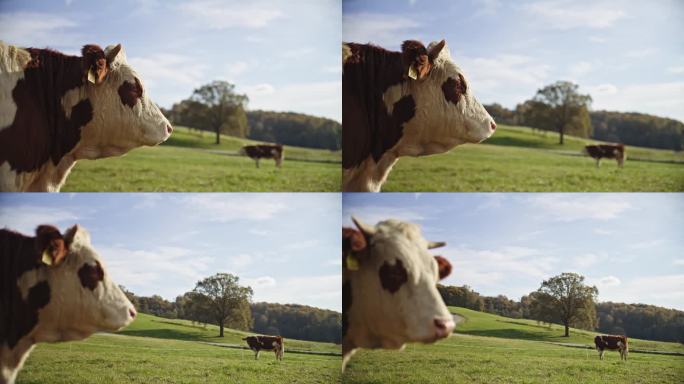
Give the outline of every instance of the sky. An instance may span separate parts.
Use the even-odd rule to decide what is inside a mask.
[[[343,0],[343,41],[365,43],[369,42],[398,51],[403,40],[416,39],[426,43],[446,39],[452,57],[470,81],[470,88],[483,103],[499,103],[508,108],[533,97],[537,90],[559,80],[568,80],[580,85],[580,92],[593,96],[593,110],[612,110],[647,113],[684,121],[684,2],[680,0],[643,1],[635,0],[528,0],[513,1],[493,0],[412,0],[392,1]]]
[[[351,226],[351,214],[368,224],[391,218],[413,222],[421,226],[425,238],[432,241],[446,241],[448,246],[431,251],[436,255],[445,256],[453,265],[452,273],[441,284],[460,286],[467,285],[483,295],[494,296],[501,294],[515,300],[539,288],[543,280],[567,271],[585,275],[585,282],[599,289],[598,301],[642,303],[684,310],[684,215],[684,194],[662,193],[649,194],[629,193],[600,194],[596,193],[562,194],[534,193],[499,194],[495,193],[363,194],[346,193],[343,197],[343,225]]]
[[[289,1],[267,0],[135,0],[101,1],[71,0],[0,0],[0,40],[19,46],[48,47],[72,54],[79,54],[82,45],[94,43],[103,46],[121,43],[132,66],[139,74],[153,101],[164,107],[189,97],[196,88],[215,80],[224,80],[236,84],[238,92],[247,94],[250,100],[247,108],[299,112],[341,120],[341,0],[307,0]]]
[[[210,194],[138,193],[18,194],[2,193],[0,197],[0,228],[10,228],[31,236],[39,224],[55,224],[62,232],[77,223],[90,232],[92,245],[99,252],[107,271],[116,283],[141,296],[159,295],[168,300],[193,289],[197,281],[220,272],[236,274],[240,279],[240,284],[251,286],[254,291],[253,302],[295,303],[341,311],[341,267],[340,250],[341,202],[338,194],[322,193],[247,193]]]

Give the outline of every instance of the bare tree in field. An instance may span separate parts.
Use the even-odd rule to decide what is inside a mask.
[[[195,297],[194,300],[203,300],[210,315],[214,320],[220,329],[220,337],[224,337],[224,326],[228,323],[242,322],[246,321],[251,322],[251,314],[249,302],[253,294],[251,287],[243,287],[238,284],[239,278],[231,274],[219,273],[199,281],[193,291],[201,296]],[[248,310],[250,313],[243,313]]]
[[[530,104],[533,108],[530,112],[532,116],[527,118],[531,123],[541,128],[552,129],[560,133],[560,145],[564,143],[564,133],[571,130],[577,132],[580,136],[587,137],[591,134],[591,123],[588,110],[592,101],[591,95],[583,95],[578,93],[578,85],[567,81],[559,81],[537,91]]]
[[[565,327],[564,337],[569,337],[569,326],[575,326],[593,329],[596,325],[596,298],[599,290],[594,286],[588,286],[584,284],[584,277],[575,273],[562,273],[562,274],[543,281],[540,288],[531,295],[532,302],[531,309],[532,316],[538,320],[549,322],[560,321]]]

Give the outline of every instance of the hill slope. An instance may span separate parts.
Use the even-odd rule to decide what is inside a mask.
[[[255,168],[255,162],[246,156],[238,156],[237,152],[243,145],[257,142],[223,135],[220,146],[213,144],[215,138],[211,133],[194,131],[183,127],[176,127],[170,139],[158,147],[147,147],[136,149],[121,157],[81,161],[75,166],[62,191],[67,192],[94,191],[194,191],[242,191],[246,192],[269,191],[339,191],[341,180],[341,152],[285,146],[285,160],[281,169],[275,167],[274,161],[263,160],[259,169]]]
[[[218,330],[214,326],[201,327],[182,320],[168,320],[140,313],[135,322],[126,329],[116,334],[96,334],[83,341],[38,345],[28,359],[24,369],[20,372],[17,383],[219,383],[259,383],[280,381],[302,383],[325,383],[339,381],[340,357],[294,353],[288,353],[288,348],[307,349],[313,351],[340,352],[340,347],[332,344],[290,340],[285,341],[285,355],[282,361],[276,362],[272,353],[263,352],[259,360],[254,360],[254,354],[248,350],[218,347],[204,342],[238,343],[245,344],[241,339],[247,333],[226,329],[225,339],[217,338]]]
[[[684,357],[638,353],[630,353],[628,362],[621,362],[617,353],[607,351],[605,361],[599,361],[597,352],[589,349],[570,348],[537,340],[554,341],[561,338],[560,328],[537,327],[535,322],[512,320],[489,314],[451,307],[451,311],[467,319],[457,326],[456,333],[449,338],[430,345],[409,344],[404,351],[362,350],[353,357],[343,377],[343,383],[551,383],[608,383],[612,382],[629,383],[680,383],[684,373]],[[571,341],[583,343],[592,335],[588,332],[573,330]],[[682,350],[682,346],[672,343],[653,342],[651,346],[660,349]],[[649,343],[632,340],[633,346],[647,347]]]

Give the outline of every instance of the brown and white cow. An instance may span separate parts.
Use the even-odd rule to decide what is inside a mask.
[[[443,153],[463,143],[479,143],[492,135],[496,127],[494,120],[476,99],[464,74],[452,60],[445,41],[431,43],[427,48],[421,42],[409,40],[403,43],[401,52],[389,51],[369,44],[343,43],[343,191],[369,191],[378,192],[398,158],[404,156],[421,156]]]
[[[166,140],[171,135],[172,127],[156,105],[150,99],[142,81],[134,70],[128,64],[121,44],[103,49],[96,45],[87,45],[82,48],[82,56],[70,56],[48,49],[20,48],[0,42],[0,191],[59,191],[77,160],[119,156],[139,146],[154,146]]]
[[[628,345],[628,341],[626,336],[603,335],[597,335],[594,340],[596,348],[599,353],[600,360],[603,360],[605,350],[618,350],[620,354],[621,360],[627,360],[628,351],[629,351]]]
[[[452,265],[443,257],[431,255],[427,250],[443,246],[443,242],[430,242],[424,239],[418,226],[414,224],[395,220],[383,221],[374,226],[367,225],[354,218],[357,229],[347,228],[342,229],[343,255],[343,340],[343,370],[353,353],[359,348],[401,349],[406,342],[430,343],[449,336],[456,326],[437,289],[437,282],[450,274]]]
[[[247,145],[242,147],[239,153],[242,155],[246,155],[256,161],[256,167],[259,168],[259,160],[262,158],[270,158],[274,159],[277,167],[281,167],[284,156],[284,150],[282,145],[278,144],[262,144],[258,145]]]
[[[616,159],[617,163],[619,167],[623,167],[626,156],[625,155],[625,148],[623,144],[601,144],[597,145],[586,145],[584,151],[587,154],[596,160],[596,167],[598,168],[600,165],[600,160],[603,158]]]
[[[246,341],[252,351],[253,350],[255,353],[255,359],[258,359],[261,350],[274,350],[276,360],[282,360],[284,353],[284,342],[281,336],[260,336],[251,336],[241,339]]]
[[[72,226],[63,235],[54,226],[42,225],[36,229],[36,237],[31,237],[6,229],[0,230],[0,321],[0,383],[13,383],[24,362],[36,343],[66,341],[83,339],[98,331],[115,331],[130,324],[136,315],[134,307],[119,287],[109,277],[98,254],[91,244],[89,234],[79,226]]]

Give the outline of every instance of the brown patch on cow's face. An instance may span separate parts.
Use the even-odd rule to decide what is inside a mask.
[[[465,80],[461,74],[458,74],[458,79],[450,77],[443,83],[442,88],[443,93],[446,100],[453,103],[454,105],[458,105],[458,103],[465,94],[467,90],[467,86]]]
[[[132,108],[136,105],[137,101],[142,97],[143,93],[143,89],[139,80],[136,76],[134,79],[134,83],[128,81],[124,81],[122,85],[119,87],[118,92],[122,103]]]
[[[385,261],[379,270],[379,275],[382,287],[392,293],[394,293],[399,290],[402,285],[408,281],[408,274],[401,260],[397,259],[395,265],[390,265]]]
[[[452,266],[449,261],[445,258],[441,256],[435,256],[436,262],[437,260],[439,275],[439,279],[441,280],[447,277],[451,273],[452,267]]]
[[[97,287],[98,282],[102,281],[104,277],[104,272],[99,262],[96,260],[96,264],[95,266],[85,263],[78,271],[78,275],[80,280],[83,287],[93,290]]]

